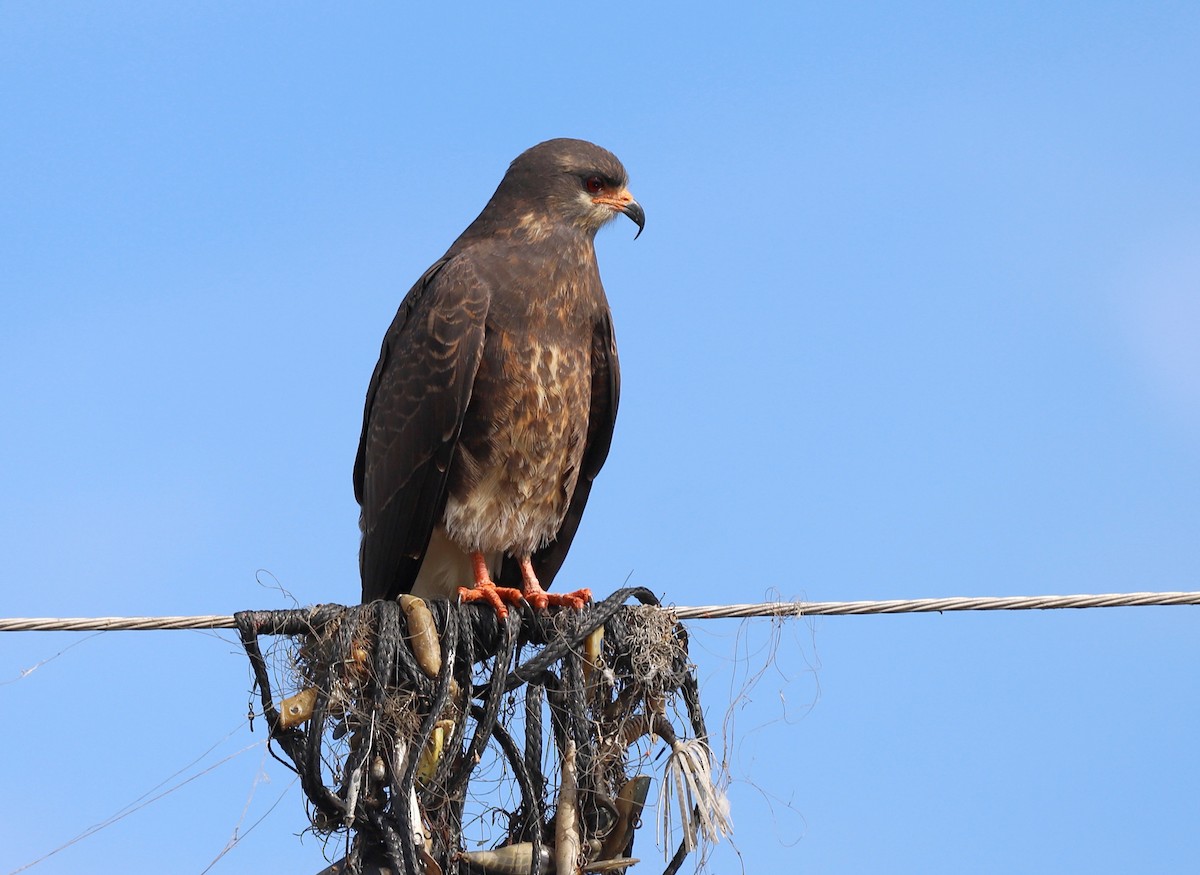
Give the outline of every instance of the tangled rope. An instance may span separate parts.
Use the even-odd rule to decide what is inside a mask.
[[[352,836],[346,858],[325,871],[344,875],[388,871],[412,875],[477,875],[480,871],[532,873],[621,872],[631,865],[634,834],[651,779],[633,772],[645,736],[671,746],[660,799],[681,812],[682,840],[665,873],[672,875],[701,839],[711,842],[730,829],[724,799],[710,781],[711,758],[684,629],[645,588],[629,588],[582,610],[512,611],[503,623],[488,606],[462,606],[411,599],[347,607],[329,605],[298,611],[245,612],[234,615],[272,740],[285,764],[296,771],[309,803],[313,830],[332,835],[347,830]],[[277,703],[260,637],[290,635],[297,640],[292,674],[282,685],[298,690]],[[505,822],[494,848],[467,848],[463,833],[465,809],[485,795],[491,812]],[[502,760],[509,785],[498,802],[495,783],[482,790],[472,784],[488,756]],[[684,714],[687,733],[676,729],[667,714]]]

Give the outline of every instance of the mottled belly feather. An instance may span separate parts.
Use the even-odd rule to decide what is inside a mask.
[[[469,409],[452,469],[443,527],[450,539],[464,549],[526,556],[553,540],[563,520],[578,477],[585,442],[590,394],[590,361],[587,347],[527,340],[517,349],[503,337],[502,373],[481,372],[476,385],[477,397],[491,399],[490,409]]]

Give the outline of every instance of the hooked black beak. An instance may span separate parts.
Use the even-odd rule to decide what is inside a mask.
[[[606,206],[615,211],[622,212],[637,224],[638,230],[635,239],[639,236],[645,225],[645,214],[643,209],[627,190],[623,188],[615,194],[605,193],[591,199],[594,204]]]
[[[644,228],[645,222],[645,214],[643,209],[639,203],[635,200],[630,200],[628,204],[624,205],[620,210],[638,225],[638,231],[635,235],[635,240],[639,236]]]

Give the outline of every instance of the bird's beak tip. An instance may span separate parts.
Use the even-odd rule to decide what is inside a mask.
[[[639,203],[635,200],[631,200],[628,204],[623,207],[621,211],[637,224],[638,229],[634,239],[638,238],[644,229],[645,223],[645,212]]]

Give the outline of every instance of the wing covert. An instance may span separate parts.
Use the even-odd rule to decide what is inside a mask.
[[[354,469],[355,494],[361,506],[362,541],[360,559],[364,602],[379,598],[392,598],[410,589],[445,501],[447,471],[452,460],[482,353],[489,292],[466,258],[435,263],[408,293],[388,331],[368,389],[361,437]]]

